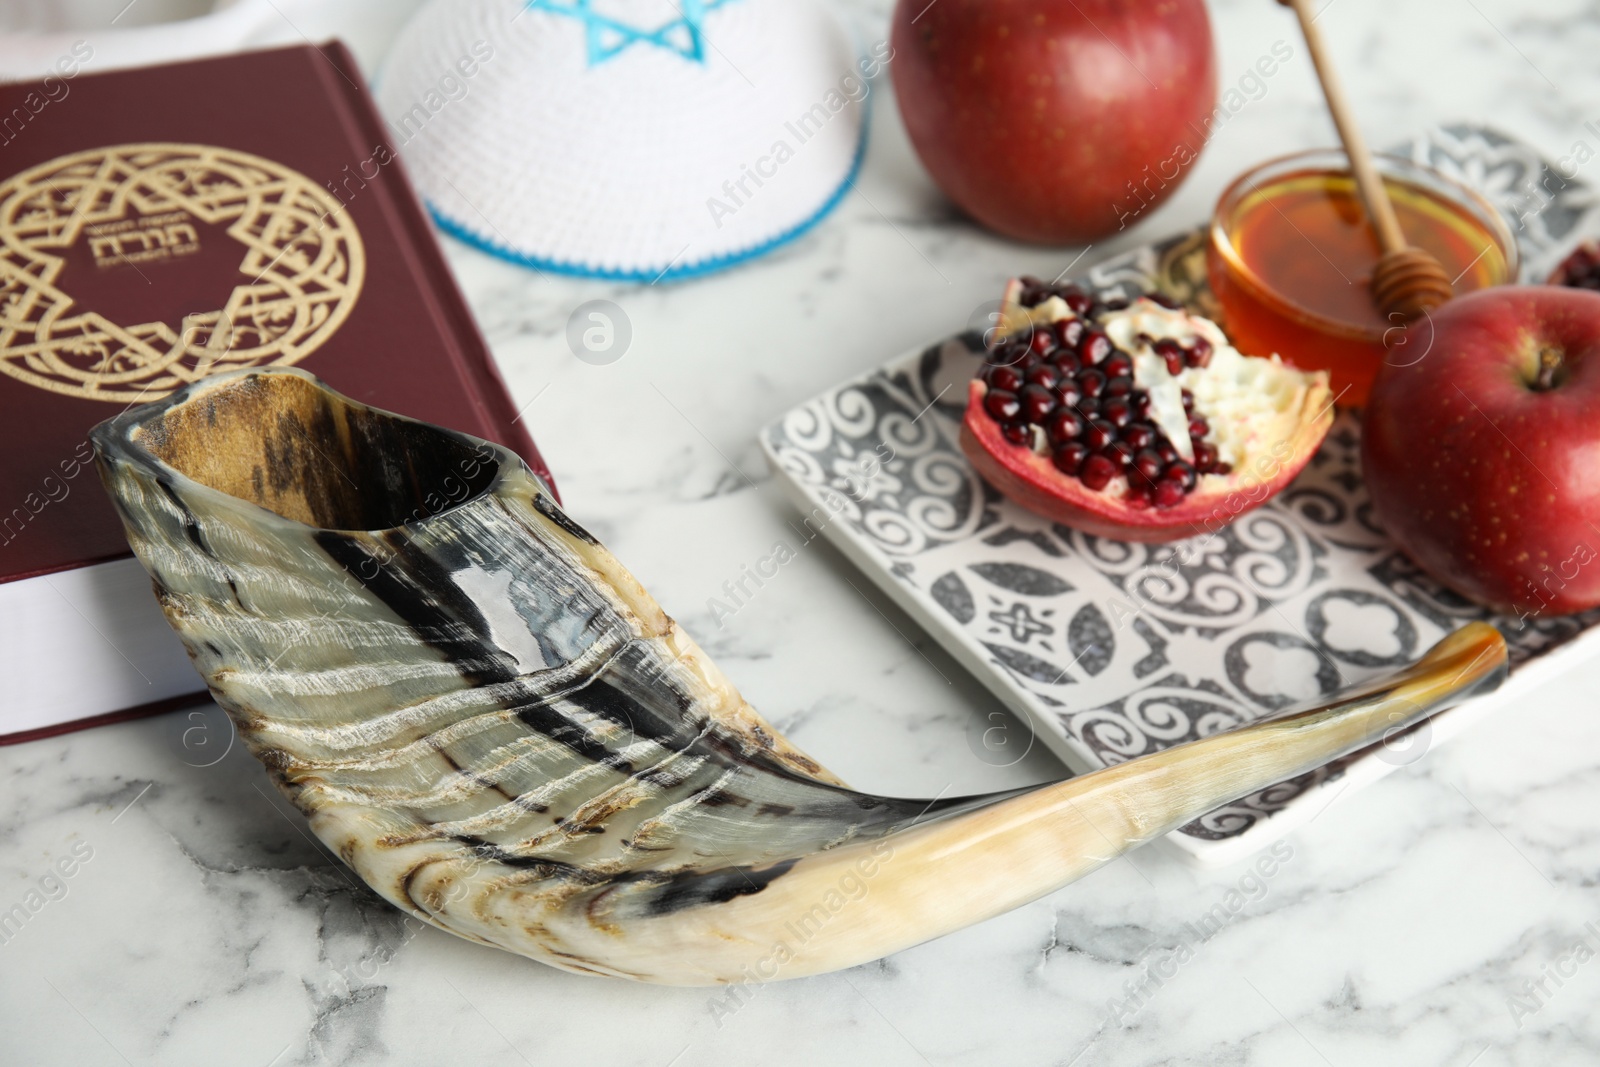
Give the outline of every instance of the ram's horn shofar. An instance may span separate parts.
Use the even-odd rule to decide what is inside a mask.
[[[617,561],[568,516],[515,454],[476,439],[360,405],[287,368],[221,374],[101,424],[93,433],[103,478],[171,623],[240,734],[322,841],[395,906],[442,929],[572,971],[686,985],[804,976],[869,961],[1034,900],[1219,806],[1371,744],[1503,676],[1506,647],[1494,628],[1470,623],[1400,674],[1326,703],[1051,785],[994,795],[921,802],[852,792],[771,728]]]

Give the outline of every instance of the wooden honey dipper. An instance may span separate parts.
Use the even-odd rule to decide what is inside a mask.
[[[1354,118],[1311,10],[1311,0],[1277,0],[1295,11],[1324,95],[1351,166],[1363,202],[1378,236],[1383,253],[1372,274],[1370,289],[1374,302],[1387,318],[1397,314],[1406,322],[1449,301],[1453,295],[1453,285],[1441,264],[1431,253],[1407,243],[1384,185]]]

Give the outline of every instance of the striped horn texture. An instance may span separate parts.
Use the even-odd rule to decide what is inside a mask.
[[[853,792],[772,729],[617,561],[566,513],[515,454],[477,439],[363,406],[293,368],[223,373],[101,424],[93,434],[103,478],[170,622],[237,731],[321,840],[393,905],[444,930],[575,972],[678,984],[712,984],[804,976],[865,962],[1030,902],[1216,807],[1370,744],[1503,677],[1505,644],[1490,626],[1469,624],[1402,673],[1326,703],[1064,781],[1002,794],[925,802]]]

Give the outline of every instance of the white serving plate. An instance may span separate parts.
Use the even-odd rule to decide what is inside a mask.
[[[1002,498],[971,469],[956,443],[968,383],[982,355],[980,338],[970,331],[907,354],[793,409],[761,432],[761,443],[781,485],[811,523],[988,687],[1075,773],[1082,773],[1262,717],[1394,669],[1467,620],[1485,618],[1499,626],[1511,649],[1511,678],[1497,691],[1469,700],[1405,734],[1214,811],[1167,837],[1166,843],[1189,861],[1220,865],[1249,854],[1315,817],[1333,800],[1410,762],[1600,648],[1600,610],[1568,618],[1496,618],[1436,585],[1391,544],[1372,521],[1359,469],[1359,419],[1342,413],[1316,457],[1287,491],[1218,533],[1175,545],[1138,545],[1096,538],[1052,524]],[[1519,242],[1526,278],[1542,277],[1587,226],[1593,194],[1568,180],[1548,203],[1528,198],[1550,167],[1526,146],[1478,126],[1433,130],[1405,148],[1406,153],[1479,189],[1506,213]],[[1158,288],[1209,315],[1216,310],[1205,281],[1203,233],[1197,231],[1120,255],[1086,272],[1086,285],[1127,295]]]

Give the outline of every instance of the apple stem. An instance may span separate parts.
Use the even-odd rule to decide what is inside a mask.
[[[1536,391],[1546,391],[1554,387],[1556,375],[1562,364],[1561,350],[1553,346],[1546,346],[1539,351],[1539,366],[1533,386]]]

